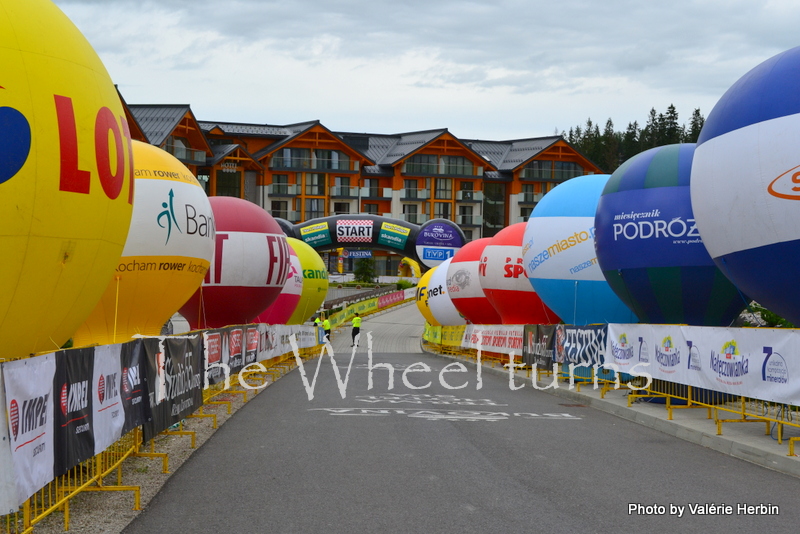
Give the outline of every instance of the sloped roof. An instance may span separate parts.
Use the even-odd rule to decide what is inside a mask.
[[[222,161],[222,160],[238,150],[240,151],[252,159],[254,163],[260,167],[263,167],[245,148],[238,144],[227,144],[223,145],[216,145],[212,146],[213,154],[214,154],[212,158],[207,158],[207,165],[215,165]]]
[[[278,139],[294,135],[300,131],[304,131],[314,125],[319,124],[319,121],[312,121],[282,126],[276,125],[224,122],[198,121],[200,128],[205,132],[209,132],[218,127],[223,133],[227,134],[245,136],[272,137]]]
[[[147,138],[152,145],[161,146],[172,133],[186,114],[191,112],[189,105],[128,105],[128,107]]]
[[[463,142],[492,163],[501,172],[510,172],[523,165],[563,138],[559,136],[544,137],[506,141],[463,140]]]

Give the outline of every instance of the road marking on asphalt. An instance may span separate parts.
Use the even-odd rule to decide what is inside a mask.
[[[412,410],[400,408],[312,408],[308,411],[322,411],[334,416],[350,416],[383,417],[399,415],[411,418],[418,418],[433,421],[446,421],[491,422],[509,420],[515,418],[527,420],[550,421],[558,420],[567,421],[581,420],[583,418],[566,413],[544,413],[540,414],[527,412],[498,412],[463,410]]]

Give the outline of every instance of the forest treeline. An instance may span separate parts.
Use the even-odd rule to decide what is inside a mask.
[[[644,127],[640,127],[637,121],[629,123],[625,131],[616,131],[612,119],[608,119],[603,130],[589,118],[583,126],[576,126],[561,134],[565,139],[607,173],[611,173],[630,157],[654,147],[678,143],[692,143],[696,142],[705,120],[699,109],[694,110],[688,123],[680,124],[677,109],[671,104],[664,113],[657,113],[655,107],[651,109]]]

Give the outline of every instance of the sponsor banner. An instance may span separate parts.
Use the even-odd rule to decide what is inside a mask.
[[[54,411],[53,388],[56,366],[54,353],[41,356],[12,361],[3,363],[3,376],[5,388],[5,406],[16,485],[17,504],[20,505],[32,495],[54,478],[54,446],[53,415]]]
[[[367,258],[372,258],[372,250],[344,250],[341,257],[354,259]]]
[[[203,381],[201,374],[203,367],[200,335],[148,338],[142,340],[147,363],[147,384],[152,387],[150,394],[150,408],[152,412],[152,420],[142,426],[145,442],[177,423],[200,407],[203,401],[202,396]]]
[[[800,402],[800,368],[789,355],[797,353],[800,347],[795,331],[780,329],[743,329],[663,325],[626,325],[610,324],[609,329],[609,348],[613,352],[615,343],[624,336],[630,339],[642,338],[642,352],[650,361],[639,360],[643,365],[635,370],[640,373],[647,372],[655,379],[783,404],[796,405]],[[633,359],[637,359],[638,347],[635,347]]]
[[[523,256],[528,277],[537,279],[570,280],[585,280],[606,281],[597,262],[594,241],[594,216],[591,217],[556,217],[536,218],[526,230],[525,236],[528,241],[523,246]]]
[[[608,325],[571,326],[573,325],[555,325],[555,357],[557,362],[566,365],[572,364],[577,365],[590,366],[603,364],[608,330]]]
[[[430,221],[421,228],[416,240],[417,248],[424,247],[453,248],[458,249],[464,245],[464,241],[458,228],[454,223],[447,221]]]
[[[411,229],[400,225],[388,222],[382,222],[380,228],[377,244],[395,248],[401,251],[405,249],[408,238],[411,232]]]
[[[426,342],[437,344],[441,344],[442,338],[442,326],[433,326],[426,322],[423,333],[423,338]]]
[[[259,333],[257,327],[254,325],[249,325],[245,327],[243,343],[244,359],[244,366],[246,366],[257,361],[259,341]]]
[[[556,325],[525,325],[523,337],[523,363],[531,366],[536,365],[542,368],[552,369],[554,358],[554,341]]]
[[[441,345],[450,346],[460,347],[463,341],[466,325],[458,325],[456,326],[443,326],[441,336]]]
[[[639,364],[643,364],[637,369],[646,369],[653,361],[651,347],[655,337],[650,324],[610,324],[607,338],[606,361],[615,365],[617,370],[624,372],[628,372]]]
[[[378,297],[378,308],[381,309],[385,307],[400,303],[405,300],[405,291],[398,291],[386,295],[382,295]]]
[[[404,300],[415,299],[416,299],[416,293],[417,289],[416,287],[412,287],[404,290]]]
[[[122,401],[122,387],[121,344],[95,346],[94,353],[94,364],[91,394],[94,398],[92,403],[93,407],[94,455],[102,452],[121,437],[125,421],[125,413]]]
[[[225,381],[226,374],[232,376],[239,372],[244,366],[245,354],[245,326],[235,326],[218,329],[203,331],[203,345],[205,369],[204,387]],[[256,355],[254,351],[253,361],[256,361]]]
[[[125,419],[122,431],[123,436],[146,422],[152,420],[149,408],[147,384],[145,382],[146,365],[141,341],[137,340],[121,345],[121,354],[122,380],[121,386],[122,392],[121,398],[125,414]]]
[[[299,231],[301,240],[313,247],[328,245],[332,243],[331,236],[328,223],[326,222],[312,224],[304,227],[301,227]]]
[[[66,473],[73,467],[95,455],[93,414],[94,410],[93,403],[95,397],[93,393],[94,361],[94,347],[55,352],[56,371],[52,387],[56,396],[54,415],[54,475],[59,476]]]
[[[338,243],[372,243],[373,237],[373,220],[369,219],[338,219],[336,222],[336,237]]]
[[[8,425],[8,417],[4,416],[0,416],[0,516],[12,513],[18,510],[18,502],[11,451],[10,440],[5,438],[10,435]],[[3,383],[3,368],[0,364],[0,406],[6,409],[5,389]]]
[[[477,349],[484,351],[506,354],[513,354],[522,355],[524,325],[480,325],[472,324],[466,326],[462,343],[462,347]]]

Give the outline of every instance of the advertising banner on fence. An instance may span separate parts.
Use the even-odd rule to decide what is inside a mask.
[[[121,398],[122,388],[121,344],[96,346],[94,352],[94,369],[91,393],[93,395],[94,455],[102,452],[121,437],[125,419],[125,414]]]
[[[378,296],[378,308],[380,309],[396,304],[403,302],[405,298],[405,291],[397,291],[389,294]]]
[[[779,329],[747,329],[662,325],[650,325],[610,324],[608,350],[617,366],[630,360],[644,364],[636,370],[648,372],[655,379],[783,404],[798,405],[800,401],[800,367],[791,356],[800,352],[800,341],[794,331]]]
[[[557,363],[590,366],[603,363],[608,329],[607,325],[590,325],[586,326],[556,325],[555,332],[555,354]]]
[[[53,415],[54,411],[53,388],[56,366],[54,353],[41,356],[3,363],[3,376],[6,396],[5,415],[8,419],[9,433],[16,484],[18,506],[54,478],[53,468],[54,458]]]
[[[8,423],[8,419],[5,415],[0,417],[0,516],[15,512],[18,508],[18,503],[10,445]],[[3,383],[3,368],[0,364],[0,406],[6,409],[5,389]]]
[[[459,325],[455,326],[442,326],[441,344],[447,346],[453,346],[460,347],[463,341],[466,325]]]
[[[521,355],[523,347],[523,325],[479,325],[471,324],[466,325],[462,342],[462,346],[467,348],[480,349],[484,351],[497,353]]]
[[[57,398],[54,413],[54,475],[58,476],[65,473],[74,466],[94,456],[93,390],[92,391],[95,348],[83,348],[55,353],[56,369],[53,389]]]
[[[152,413],[152,421],[143,425],[144,441],[148,441],[157,434],[165,430],[202,406],[203,372],[203,358],[200,335],[160,338],[149,338],[142,340],[147,362],[147,383],[154,389],[150,393],[150,406]]]
[[[146,367],[141,340],[126,343],[121,346],[122,387],[122,403],[124,407],[125,417],[122,433],[124,435],[141,425],[151,420],[148,397],[148,390],[144,378],[146,374]]]
[[[523,336],[523,362],[527,365],[536,365],[540,368],[551,369],[554,361],[554,337],[556,325],[525,325]]]

